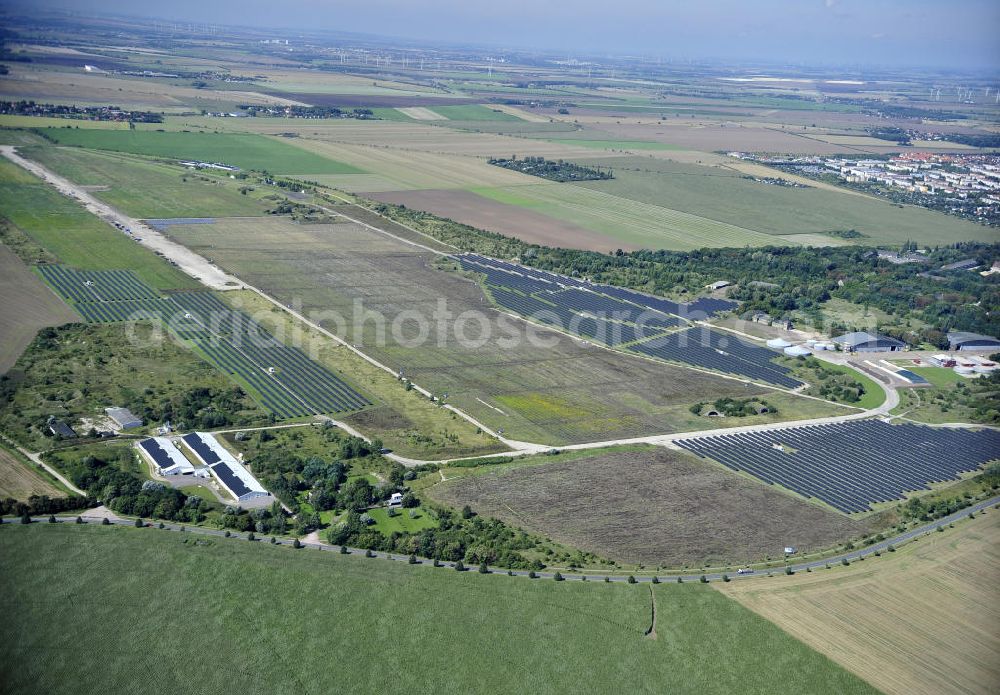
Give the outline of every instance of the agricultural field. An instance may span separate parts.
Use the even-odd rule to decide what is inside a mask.
[[[83,269],[102,269],[107,267],[109,258],[114,258],[118,267],[127,267],[152,286],[161,289],[195,287],[194,281],[88,212],[77,203],[62,196],[54,189],[10,162],[3,160],[0,164],[0,209],[10,223],[59,261]]]
[[[426,490],[433,499],[458,507],[468,504],[476,511],[624,564],[657,567],[731,566],[778,558],[785,546],[794,545],[804,552],[823,549],[868,532],[875,522],[852,520],[680,451],[649,447],[637,449],[610,449],[594,454],[567,458],[541,456],[509,464],[485,466],[457,478],[447,471],[448,480]]]
[[[61,485],[51,480],[43,473],[33,468],[22,458],[20,454],[0,445],[0,499],[12,498],[21,501],[26,501],[31,495],[46,496],[53,498],[66,496],[67,492]]]
[[[172,225],[166,233],[284,303],[300,302],[301,309],[328,329],[494,429],[503,428],[505,438],[559,444],[719,426],[716,419],[695,416],[688,410],[693,401],[764,394],[764,387],[746,386],[741,382],[608,351],[503,316],[490,309],[480,287],[469,280],[433,269],[434,255],[351,223],[276,226],[274,219],[259,227],[254,220],[234,219],[207,225]],[[841,408],[768,390],[780,412],[804,418],[806,413],[841,414]],[[459,341],[454,318],[439,323],[434,317],[441,299],[455,318],[466,310],[483,311],[484,321],[465,321],[460,325],[465,341]],[[518,345],[516,350],[501,347],[505,335]],[[425,340],[421,340],[420,320],[429,324]]]
[[[890,695],[940,693],[944,692],[989,693],[1000,680],[1000,639],[995,628],[1000,620],[1000,596],[993,578],[1000,555],[995,539],[1000,531],[1000,514],[992,510],[973,519],[961,521],[951,528],[865,562],[769,581],[736,582],[716,585],[722,593],[733,598]]]
[[[276,174],[289,175],[334,174],[359,173],[357,168],[288,145],[277,139],[256,135],[244,135],[217,133],[204,133],[162,132],[147,130],[72,129],[60,128],[47,128],[39,131],[43,136],[59,145],[122,152],[147,156],[223,163],[245,169],[264,170]]]
[[[997,234],[987,227],[929,210],[910,206],[900,208],[884,200],[817,187],[803,188],[769,185],[745,178],[744,174],[731,170],[727,162],[709,166],[637,157],[595,160],[581,163],[612,167],[616,173],[613,180],[582,182],[579,186],[643,203],[656,205],[769,234],[782,236],[782,240],[771,238],[770,243],[794,242],[802,235],[803,243],[814,244],[820,241],[804,235],[822,235],[826,244],[838,243],[837,239],[826,234],[835,230],[855,229],[866,236],[855,241],[865,244],[900,244],[908,240],[929,244],[955,240],[994,240]],[[778,177],[777,172],[767,172],[765,176]]]
[[[0,309],[0,374],[4,373],[13,366],[19,356],[34,338],[38,330],[47,326],[56,326],[80,320],[79,316],[61,301],[28,268],[16,254],[0,242],[0,297],[4,297]]]
[[[506,689],[544,692],[564,689],[649,691],[651,682],[674,693],[875,693],[871,686],[713,589],[698,585],[642,585],[566,582],[495,576],[291,548],[238,539],[208,538],[171,531],[64,524],[5,525],[0,531],[0,551],[9,561],[2,573],[4,622],[0,674],[12,690],[40,689],[50,693],[130,692],[140,671],[151,693],[196,689],[200,692],[239,689],[325,693],[332,689],[371,690],[405,675],[410,690],[463,693],[479,690],[502,672]],[[301,669],[302,664],[320,664],[341,651],[355,654],[334,668]],[[652,600],[656,604],[655,639],[648,638]],[[154,651],[142,646],[153,633],[159,646]],[[72,595],[75,610],[56,610]],[[374,610],[377,620],[358,620]]]
[[[706,247],[761,246],[774,244],[774,237],[747,228],[652,204],[635,201],[575,184],[536,184],[513,187],[479,187],[472,189],[475,193],[507,205],[526,208],[584,228],[602,235],[607,239],[602,248],[605,252],[610,248],[636,249],[641,248],[688,250]],[[533,238],[530,229],[518,236],[528,242],[540,241]]]

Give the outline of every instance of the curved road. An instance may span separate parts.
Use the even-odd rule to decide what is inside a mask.
[[[885,552],[890,545],[897,546],[934,532],[939,528],[991,507],[1000,509],[1000,494],[946,516],[867,547],[819,559],[787,565],[795,572],[814,569],[871,556],[876,552]],[[603,581],[607,576],[611,582],[627,582],[627,576],[585,572],[561,573],[566,580],[587,581]],[[219,537],[225,537],[226,531],[164,522],[165,529],[177,531],[184,527],[186,533]],[[767,576],[768,571],[779,574],[785,572],[783,567],[763,569],[751,574],[741,575],[729,574],[731,580],[741,580]],[[702,574],[672,574],[657,575],[662,582],[676,581],[679,576],[684,582],[698,582]],[[302,542],[302,547],[338,553],[340,547],[324,543]],[[375,557],[407,563],[409,556],[373,551]],[[130,527],[134,526],[135,520],[111,515],[109,519],[112,524]],[[89,523],[99,522],[106,517],[83,514],[82,518]],[[635,574],[636,582],[652,582],[654,575],[643,575]],[[722,580],[723,573],[716,572],[703,575],[710,581]],[[534,574],[540,578],[553,578],[554,571],[539,571]],[[55,517],[63,523],[73,523],[75,516],[60,515]],[[418,560],[418,566],[433,566],[433,560],[422,558]],[[509,572],[514,576],[529,576],[529,571],[514,570]],[[349,554],[365,554],[365,549],[349,548]],[[34,522],[45,523],[49,517],[38,516],[32,517]],[[245,540],[245,535],[230,532],[235,541]],[[492,569],[488,573],[506,575],[508,570]],[[454,562],[440,562],[445,567],[454,568]],[[257,539],[266,545],[265,535]],[[477,567],[469,567],[468,571],[477,572]],[[18,521],[3,520],[7,525]],[[292,542],[285,538],[281,543],[286,544]],[[149,529],[156,530],[156,526],[146,525]]]

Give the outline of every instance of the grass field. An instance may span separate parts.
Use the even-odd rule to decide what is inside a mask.
[[[522,120],[515,115],[495,109],[490,106],[475,104],[437,106],[432,106],[431,110],[449,120],[462,121],[483,121],[506,122],[517,122]]]
[[[490,691],[502,673],[503,689],[513,692],[610,691],[693,693],[874,693],[873,688],[710,587],[695,585],[641,585],[565,582],[494,576],[283,547],[243,540],[186,536],[178,532],[64,524],[8,525],[0,529],[2,607],[5,617],[0,650],[0,677],[10,691],[133,693],[138,682],[147,693],[255,691],[282,693],[360,692],[390,688],[402,678],[411,692],[462,693]],[[656,640],[643,637],[650,625],[651,597],[656,599]]]
[[[614,167],[614,180],[586,182],[580,186],[643,203],[657,205],[763,233],[788,236],[793,243],[797,235],[820,235],[833,230],[855,229],[867,236],[858,242],[872,244],[898,244],[908,239],[927,244],[944,243],[954,240],[996,240],[995,232],[986,227],[948,215],[914,207],[899,208],[886,201],[815,187],[807,189],[768,185],[744,178],[742,173],[720,166],[705,166],[644,157],[624,157],[613,159],[581,160],[590,164]],[[817,239],[805,236],[802,243],[816,243]],[[782,240],[772,239],[770,243],[783,244]],[[834,237],[823,237],[832,244]],[[763,175],[778,176],[775,171]]]
[[[14,252],[0,242],[0,295],[4,301],[0,305],[0,374],[6,372],[30,343],[39,329],[46,326],[54,326],[82,320],[45,285],[38,276],[31,272]]]
[[[858,370],[848,366],[823,361],[822,366],[825,370],[848,375],[854,381],[861,384],[864,388],[864,393],[858,402],[845,404],[858,408],[867,409],[877,408],[885,402],[886,392],[871,378]],[[782,363],[792,368],[795,376],[811,385],[807,392],[814,396],[811,387],[816,385],[819,381],[814,370],[804,366],[796,360],[788,358],[781,358]]]
[[[46,146],[35,148],[25,148],[21,153],[77,184],[95,187],[91,191],[94,196],[128,214],[140,218],[200,217],[262,215],[267,205],[259,197],[268,191],[254,191],[252,195],[242,195],[237,191],[241,183],[216,174],[192,172],[180,167],[162,164],[118,153]]]
[[[513,439],[559,444],[719,426],[713,419],[694,416],[687,408],[695,401],[763,392],[756,387],[690,370],[614,353],[507,320],[489,308],[480,288],[468,280],[432,268],[433,255],[353,224],[296,225],[284,220],[218,220],[212,225],[172,225],[168,234],[285,303],[299,301],[307,314],[314,311],[325,327],[435,393]],[[464,342],[458,339],[455,317],[467,310],[484,311],[485,323],[473,321],[463,323]],[[795,417],[816,402],[788,396],[794,403],[778,403],[779,410]],[[556,397],[567,405],[559,412],[536,407],[540,401]],[[434,317],[442,299],[454,317],[441,325]],[[427,340],[421,342],[414,312],[428,322]],[[513,336],[518,348],[502,348],[501,336]],[[839,414],[840,409],[816,403],[823,414]],[[368,311],[382,317],[362,320]],[[387,429],[409,429],[389,422]],[[355,310],[355,299],[361,302],[364,312]],[[553,348],[544,345],[548,338],[556,339]]]
[[[537,184],[502,188],[474,188],[474,192],[502,203],[522,207],[572,223],[607,236],[608,249],[617,245],[625,247],[679,250],[691,250],[704,247],[728,247],[761,246],[775,243],[773,237],[750,229],[654,204],[639,202],[574,184]],[[530,229],[521,237],[530,242]],[[573,240],[568,238],[564,245],[573,246]]]
[[[275,174],[292,174],[299,175],[360,173],[355,167],[286,144],[277,139],[254,135],[240,135],[224,133],[166,132],[143,130],[125,130],[49,128],[40,130],[45,136],[61,145],[124,152],[150,156],[224,163],[246,169],[265,170]]]
[[[474,473],[440,483],[427,490],[432,497],[457,508],[469,503],[475,511],[625,564],[668,567],[731,566],[781,557],[782,548],[792,544],[805,552],[822,549],[865,533],[870,523],[854,521],[682,452],[650,447],[636,450],[610,450],[564,460],[546,456],[474,469]]]
[[[30,466],[20,455],[0,444],[0,499],[13,498],[24,502],[32,495],[55,497],[62,497],[68,494],[62,486],[50,480],[41,473]]]
[[[0,162],[0,212],[13,224],[64,263],[83,269],[100,269],[108,267],[109,259],[115,259],[115,267],[132,269],[143,280],[157,288],[192,288],[197,285],[194,281],[91,214],[78,204],[61,195],[51,187],[5,160]]]
[[[995,628],[1000,622],[1000,598],[995,577],[1000,555],[996,540],[1000,527],[1000,513],[994,510],[888,554],[844,567],[759,582],[734,582],[716,587],[773,622],[793,636],[820,651],[890,695],[929,695],[941,693],[991,693],[1000,681],[1000,636]]]

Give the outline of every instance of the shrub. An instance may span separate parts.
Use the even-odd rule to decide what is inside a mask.
[[[270,544],[277,544],[277,540],[276,537],[272,536],[270,539]]]
[[[105,516],[102,520],[101,524],[104,525],[109,525],[111,524],[110,520],[106,517]]]
[[[944,527],[939,525],[936,530],[939,532],[943,532],[944,531]]]
[[[627,579],[627,583],[632,584],[638,583],[636,579],[633,575],[629,575]]]
[[[433,560],[432,565],[434,567],[440,567],[441,563],[440,561],[436,556]]]
[[[339,553],[342,554],[349,554],[349,552],[347,546],[343,545],[342,544],[339,548]]]
[[[465,571],[465,567],[462,561],[460,560],[459,560],[455,562],[454,567],[455,570],[460,572]]]
[[[224,537],[228,538],[231,536],[231,532],[228,530],[227,529],[224,533]]]
[[[731,580],[728,574],[723,574],[722,576],[722,580],[725,582],[730,582]]]
[[[165,525],[162,521],[158,523],[158,528],[162,530],[163,529],[165,528]]]
[[[554,581],[561,582],[559,581],[564,581],[564,577],[562,576],[560,572],[557,571],[553,576]]]
[[[659,584],[660,582],[658,576],[654,576],[652,579],[652,583],[655,584]]]
[[[528,576],[530,579],[534,579],[538,576],[537,575],[534,570],[530,570],[532,571],[529,571]]]
[[[786,566],[785,569],[785,574],[789,576],[794,575],[794,572],[790,566]]]
[[[888,552],[895,552],[896,548],[895,550],[895,546],[890,544],[887,548]]]
[[[481,574],[486,574],[490,573],[490,571],[486,562],[484,561],[479,565],[478,572]]]
[[[367,549],[365,552],[365,557],[368,558],[374,558],[375,554],[371,549]]]
[[[846,558],[842,558],[841,563],[844,566],[849,566],[850,564],[849,560]]]
[[[702,576],[701,574],[699,581],[702,583],[709,583],[707,576],[703,574]]]
[[[247,538],[248,541],[252,541],[256,540],[255,536],[253,532],[249,532]]]
[[[50,515],[48,522],[52,524],[57,523],[56,517],[54,515]]]
[[[84,522],[81,516],[77,516],[75,522],[77,524],[83,524]]]
[[[302,545],[298,538],[294,538],[292,545],[293,548],[298,549],[302,547]]]
[[[418,564],[418,561],[415,555],[411,554],[408,559],[408,564],[414,565],[413,564]]]
[[[680,576],[677,577],[677,582],[678,584],[682,584],[683,582],[683,578]]]
[[[31,524],[32,520],[29,514],[28,513],[24,513],[21,517],[20,519],[20,523],[23,524]]]

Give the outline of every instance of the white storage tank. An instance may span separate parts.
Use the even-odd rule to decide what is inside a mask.
[[[786,348],[792,345],[791,343],[781,338],[774,338],[767,341],[767,346],[771,348],[777,349],[781,349]]]
[[[807,347],[801,346],[791,346],[784,349],[784,353],[789,356],[795,357],[806,356],[812,353]]]

